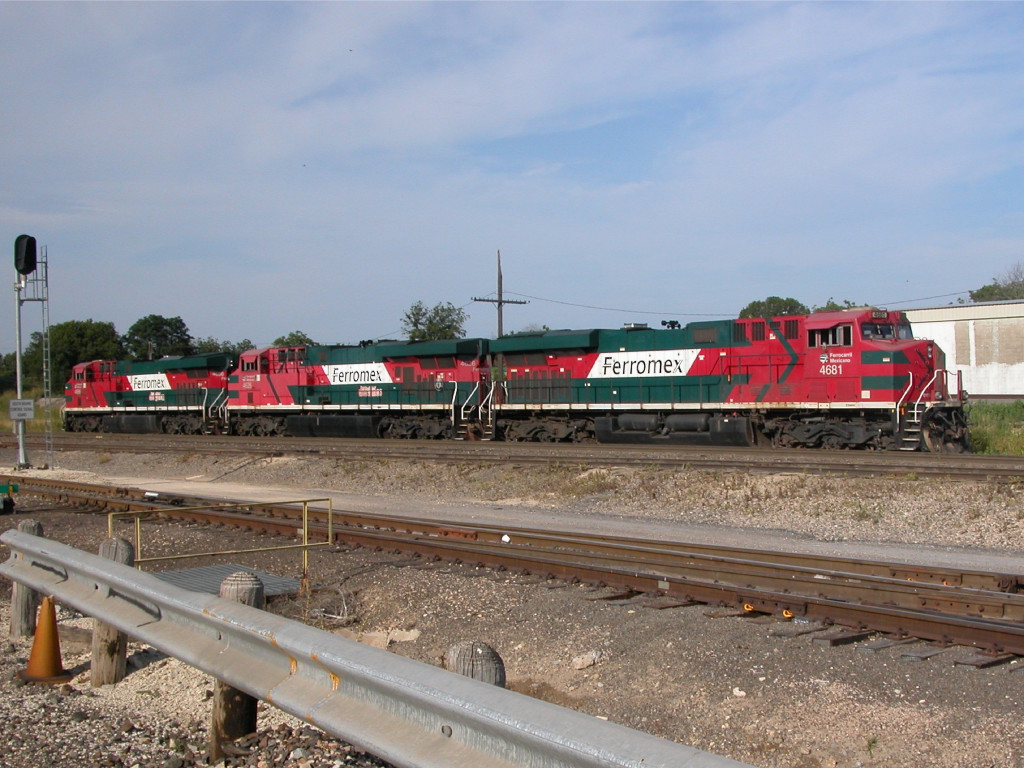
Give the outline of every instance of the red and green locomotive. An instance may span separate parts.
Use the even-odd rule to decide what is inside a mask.
[[[234,367],[234,358],[224,352],[147,361],[93,361],[73,366],[70,380],[66,383],[63,416],[64,428],[68,431],[141,433],[199,434],[216,431],[223,420],[227,394],[228,375]]]
[[[76,366],[68,386],[65,423],[68,430],[138,431],[363,437],[632,442],[953,451],[967,450],[968,440],[960,382],[946,372],[943,352],[931,341],[915,340],[903,313],[868,309],[795,316],[692,323],[680,328],[656,329],[635,325],[622,328],[518,334],[495,339],[251,349],[236,362],[217,355],[133,363],[100,361]]]
[[[479,396],[487,381],[486,339],[457,340],[413,343],[390,342],[355,346],[316,346],[251,350],[243,353],[230,381],[227,404],[230,431],[235,434],[268,435],[416,438],[451,438],[477,421]]]
[[[954,451],[967,450],[968,440],[960,381],[946,372],[943,352],[931,341],[915,340],[903,313],[866,309],[795,316],[692,323],[677,329],[656,329],[633,325],[622,329],[512,336],[490,342],[492,360],[501,356],[503,374],[493,416],[496,432],[512,440],[598,439],[603,442],[669,442],[707,444]]]

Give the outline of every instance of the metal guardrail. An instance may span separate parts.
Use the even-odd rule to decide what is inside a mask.
[[[0,567],[0,575],[31,587],[230,684],[401,768],[714,768],[743,768],[744,764],[643,733],[355,642],[233,601],[180,589],[139,571],[44,538],[11,529],[0,537],[13,553]]]

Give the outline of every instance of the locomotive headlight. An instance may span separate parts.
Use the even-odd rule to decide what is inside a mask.
[[[934,345],[930,344],[927,347],[927,355],[928,359],[932,359],[933,357],[933,346]]]

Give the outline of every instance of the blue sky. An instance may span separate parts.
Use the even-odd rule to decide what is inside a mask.
[[[264,343],[295,329],[325,343],[398,336],[402,313],[416,301],[466,307],[469,336],[496,333],[496,308],[471,299],[494,296],[497,250],[501,249],[506,297],[530,303],[505,308],[504,329],[588,327],[733,316],[750,301],[781,294],[815,306],[832,298],[897,307],[932,306],[957,300],[1024,258],[1024,3],[0,3],[0,243],[27,232],[49,249],[51,320],[112,320],[120,333],[148,313],[183,318],[194,336]],[[0,293],[0,352],[14,349],[13,264],[7,289]],[[24,337],[39,326],[39,307],[26,304]]]

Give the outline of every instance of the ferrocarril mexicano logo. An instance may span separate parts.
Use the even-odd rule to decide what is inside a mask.
[[[604,353],[599,354],[588,375],[589,378],[655,377],[688,375],[691,366],[703,350],[695,349],[681,349],[679,350],[668,350]]]

